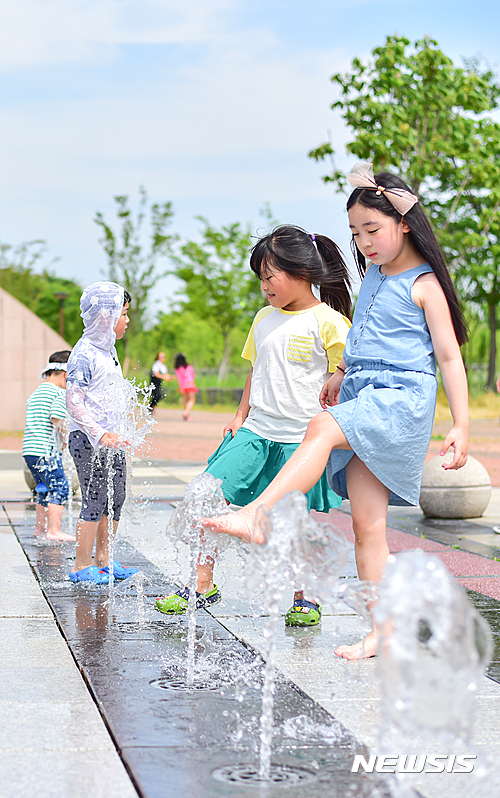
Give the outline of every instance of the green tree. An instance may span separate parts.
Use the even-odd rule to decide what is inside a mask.
[[[231,332],[243,321],[251,322],[255,313],[263,303],[259,282],[248,266],[249,251],[253,243],[250,226],[243,227],[238,223],[227,225],[217,229],[202,217],[197,217],[202,226],[201,242],[189,241],[182,244],[178,252],[173,258],[176,264],[175,275],[184,282],[184,288],[179,293],[184,296],[178,303],[181,311],[187,311],[197,317],[209,321],[222,336],[223,352],[219,370],[218,384],[227,376],[230,351]]]
[[[368,65],[355,58],[350,73],[332,75],[332,82],[340,89],[340,97],[331,107],[339,111],[353,135],[346,149],[360,159],[374,161],[375,172],[395,168],[419,196],[431,217],[455,278],[462,300],[472,301],[481,306],[490,326],[489,386],[493,388],[495,377],[497,317],[496,308],[500,294],[499,251],[500,216],[500,126],[486,115],[497,107],[500,88],[493,73],[476,59],[465,61],[463,67],[458,67],[440,50],[436,41],[425,39],[412,44],[406,37],[388,37],[384,45],[373,50],[373,59]],[[335,166],[333,146],[328,142],[308,153],[315,160],[332,159],[332,173],[324,177],[342,191],[346,189],[346,179]]]
[[[149,208],[149,241],[146,247],[144,225],[148,209],[148,196],[142,185],[139,189],[139,208],[135,217],[129,205],[129,197],[125,195],[115,196],[116,213],[120,227],[117,234],[105,220],[102,213],[97,212],[94,221],[101,229],[102,236],[99,240],[107,256],[108,266],[106,274],[107,279],[118,282],[132,295],[133,299],[130,309],[130,330],[125,338],[126,366],[128,366],[130,337],[143,329],[149,296],[152,289],[160,279],[168,273],[167,268],[158,268],[158,261],[167,257],[175,237],[166,232],[172,221],[173,211],[171,202],[153,203]]]
[[[34,240],[15,246],[0,243],[0,286],[24,304],[54,330],[59,333],[59,301],[55,295],[60,292],[67,294],[63,308],[64,338],[73,346],[81,336],[83,328],[79,304],[82,287],[73,281],[57,276],[51,269],[57,259],[47,260],[48,249],[45,240]]]

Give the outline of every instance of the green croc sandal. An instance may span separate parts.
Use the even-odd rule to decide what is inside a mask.
[[[297,599],[285,615],[285,626],[289,627],[292,626],[303,627],[314,626],[320,623],[322,610],[321,606],[315,602],[302,599]]]
[[[188,608],[189,594],[189,588],[186,587],[173,594],[156,600],[156,609],[165,614],[185,614]],[[216,584],[212,589],[203,595],[196,591],[196,609],[204,608],[216,603],[220,602],[222,597]]]

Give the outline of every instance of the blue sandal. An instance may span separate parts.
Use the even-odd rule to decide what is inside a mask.
[[[113,563],[113,576],[115,580],[124,580],[138,572],[138,568],[128,567],[122,566],[119,562],[115,561]],[[101,569],[105,574],[109,575],[109,566],[106,566],[101,568]]]
[[[70,581],[74,583],[83,582],[92,582],[99,585],[105,584],[109,584],[109,575],[108,573],[98,569],[96,565],[92,565],[75,572],[70,571],[69,574]]]

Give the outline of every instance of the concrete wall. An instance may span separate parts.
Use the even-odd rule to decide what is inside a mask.
[[[71,348],[61,337],[25,306],[6,291],[0,288],[0,431],[18,431],[24,429],[26,400],[41,382],[40,375],[51,353]]]

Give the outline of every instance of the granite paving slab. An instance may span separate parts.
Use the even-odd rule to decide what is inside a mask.
[[[135,586],[128,591],[124,583],[110,598],[108,588],[91,588],[66,582],[71,546],[43,547],[22,527],[18,528],[19,537],[61,628],[71,651],[101,712],[141,797],[240,796],[260,796],[262,784],[257,777],[263,660],[257,652],[237,639],[219,620],[203,610],[197,614],[197,663],[193,688],[186,683],[186,618],[172,619],[155,612],[152,598],[173,587],[166,576],[126,540],[117,541],[118,554],[125,563],[137,565],[150,579],[142,599]],[[266,786],[265,797],[324,798],[326,787],[331,798],[390,798],[390,783],[384,775],[350,774],[354,753],[369,753],[362,743],[315,701],[281,673],[276,685],[273,760],[277,779]],[[297,783],[284,783],[283,779],[298,779]],[[300,728],[305,722],[307,734]]]

